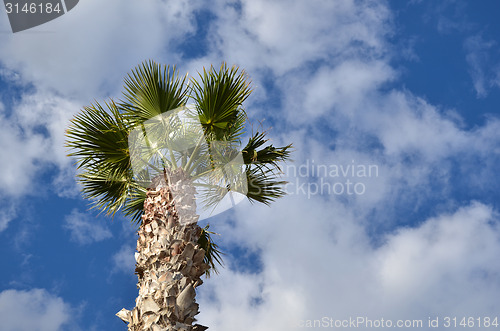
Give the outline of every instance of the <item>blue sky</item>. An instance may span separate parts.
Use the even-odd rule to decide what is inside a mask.
[[[33,29],[12,35],[6,14],[0,13],[0,241],[3,267],[0,277],[0,318],[5,330],[125,330],[124,323],[113,315],[122,308],[132,308],[137,292],[134,272],[135,225],[120,215],[111,220],[87,209],[89,204],[80,197],[73,161],[65,156],[64,131],[71,116],[93,101],[120,97],[124,75],[146,58],[177,66],[180,72],[195,75],[205,67],[226,61],[244,68],[252,80],[255,90],[245,106],[251,122],[248,130],[273,127],[269,133],[274,145],[295,144],[294,161],[284,168],[289,195],[269,207],[246,203],[206,221],[219,236],[226,263],[219,276],[210,278],[198,290],[199,322],[215,330],[288,330],[326,317],[336,320],[365,317],[375,320],[422,320],[426,330],[428,318],[499,317],[500,271],[499,163],[500,159],[500,29],[498,1],[389,1],[215,0],[209,5],[201,1],[179,1],[85,0],[62,17]],[[335,175],[331,170],[355,166],[356,173]],[[363,175],[361,170],[375,165],[377,172]],[[312,175],[312,170],[329,169],[328,174]]]

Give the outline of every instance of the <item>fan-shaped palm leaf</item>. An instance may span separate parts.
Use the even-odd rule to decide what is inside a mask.
[[[199,76],[200,82],[195,79],[191,80],[192,84],[191,96],[194,100],[199,114],[199,119],[205,131],[208,140],[212,140],[237,141],[243,131],[244,124],[246,117],[242,108],[242,103],[247,99],[251,92],[245,72],[239,70],[237,67],[227,68],[226,64],[222,64],[218,72],[212,66],[208,71],[204,70]]]
[[[271,145],[258,149],[270,140],[265,138],[266,134],[265,132],[256,132],[249,140],[246,146],[244,147],[242,152],[245,164],[250,164],[260,166],[275,168],[279,168],[278,162],[286,161],[290,157],[292,145],[290,144],[284,147],[277,148]]]
[[[202,230],[198,243],[200,247],[204,249],[206,253],[204,258],[204,262],[208,264],[212,268],[206,271],[206,275],[208,278],[211,274],[211,270],[217,274],[219,273],[217,267],[218,265],[223,266],[223,261],[221,255],[223,255],[218,246],[212,239],[211,235],[218,234],[208,230],[210,225],[208,223]]]
[[[127,122],[119,111],[115,103],[106,103],[106,109],[98,103],[86,108],[73,119],[66,133],[67,137],[67,146],[73,151],[68,155],[76,157],[78,168],[82,170],[78,177],[79,181],[83,186],[83,194],[91,200],[98,209],[107,213],[113,215],[124,205],[131,187],[134,183],[130,166],[130,161],[127,138],[128,134]]]
[[[185,82],[186,77],[181,78],[174,67],[161,65],[151,60],[142,64],[131,72],[125,80],[125,90],[124,94],[125,100],[120,104],[126,116],[134,125],[138,125],[163,113],[180,107],[186,103],[186,99],[187,91]]]

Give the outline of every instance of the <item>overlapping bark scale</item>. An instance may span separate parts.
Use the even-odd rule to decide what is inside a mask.
[[[196,205],[195,197],[196,191],[190,180],[180,168],[175,171],[167,171],[154,179],[147,193],[141,225],[138,231],[137,251],[135,256],[138,281],[139,294],[136,300],[136,307],[130,311],[123,309],[117,314],[121,319],[128,322],[128,331],[157,331],[161,330],[174,331],[201,331],[207,328],[198,324],[194,325],[195,317],[199,312],[195,298],[196,294],[195,288],[202,284],[201,277],[209,267],[204,261],[205,252],[197,243],[202,230],[197,224]]]

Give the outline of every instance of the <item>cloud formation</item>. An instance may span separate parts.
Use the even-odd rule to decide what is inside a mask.
[[[68,330],[64,327],[70,322],[71,318],[72,307],[61,298],[50,293],[43,289],[32,289],[27,291],[8,289],[0,293],[0,318],[3,330],[30,331],[53,331]]]
[[[381,245],[374,245],[358,220],[353,217],[351,212],[332,200],[327,201],[317,198],[308,201],[304,209],[304,196],[290,196],[275,206],[271,218],[268,209],[251,207],[238,211],[238,223],[229,222],[215,225],[226,241],[259,251],[262,271],[255,273],[241,272],[234,268],[223,269],[221,276],[212,279],[201,288],[201,308],[200,321],[219,330],[233,330],[244,325],[250,325],[259,330],[288,330],[304,321],[331,317],[337,319],[355,318],[359,316],[375,319],[420,319],[425,321],[432,316],[494,316],[497,293],[500,289],[495,279],[499,271],[496,257],[500,251],[500,231],[498,215],[489,207],[479,203],[473,203],[449,213],[423,220],[419,226],[401,229],[384,237]],[[246,261],[230,260],[229,264],[238,265]]]
[[[63,227],[69,231],[71,236],[71,240],[81,245],[89,244],[111,238],[113,236],[110,230],[105,226],[99,223],[88,214],[79,212],[76,208],[70,214],[65,217]]]
[[[14,102],[9,108],[0,109],[0,170],[0,195],[15,197],[33,193],[33,188],[40,184],[38,180],[47,168],[55,166],[63,172],[71,168],[71,160],[65,156],[64,143],[64,130],[68,121],[79,107],[77,103],[50,93],[36,92],[32,94],[24,94],[19,101]],[[66,190],[75,184],[66,183]],[[58,189],[62,190],[65,186],[61,185]],[[61,180],[61,184],[66,181]]]
[[[34,29],[15,34],[5,33],[0,35],[1,50],[0,55],[3,64],[20,75],[24,81],[32,82],[37,88],[53,90],[68,97],[77,97],[87,103],[96,98],[101,98],[117,92],[120,88],[122,79],[126,72],[145,59],[165,56],[165,45],[174,45],[188,34],[193,32],[194,27],[193,10],[197,8],[195,3],[185,0],[172,2],[168,1],[147,2],[140,5],[130,0],[113,0],[104,2],[96,0],[91,0],[79,3],[78,7],[62,17]],[[2,15],[0,27],[9,30],[6,15]],[[179,60],[172,54],[174,58],[169,58],[167,62],[175,62]]]
[[[490,54],[492,50],[497,45],[495,41],[487,41],[480,35],[474,35],[467,38],[464,43],[464,48],[466,52],[466,60],[469,67],[469,73],[472,79],[474,88],[478,98],[482,98],[486,97],[489,91],[495,84],[495,71],[490,69],[493,64],[491,60]]]
[[[135,277],[134,272],[136,262],[134,252],[135,254],[135,248],[130,245],[123,245],[112,257],[113,266],[113,270],[116,271],[122,272],[128,275],[131,275]]]
[[[10,222],[17,217],[17,212],[16,208],[13,204],[9,204],[4,201],[4,206],[8,206],[1,209],[0,210],[0,232],[4,231],[7,227],[9,223]]]

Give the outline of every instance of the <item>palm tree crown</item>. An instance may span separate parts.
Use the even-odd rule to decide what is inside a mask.
[[[215,206],[228,191],[235,190],[245,195],[250,201],[268,204],[285,194],[282,188],[283,181],[279,179],[279,162],[287,160],[290,156],[291,144],[283,147],[270,146],[265,132],[256,132],[251,135],[246,145],[241,148],[247,117],[242,105],[251,93],[250,85],[246,73],[235,67],[228,68],[224,63],[218,70],[211,66],[196,78],[180,77],[174,67],[164,66],[148,60],[133,70],[125,80],[123,99],[117,102],[111,100],[103,104],[97,102],[83,110],[74,117],[66,133],[67,145],[71,151],[69,155],[75,157],[79,171],[78,177],[84,196],[92,201],[93,207],[109,215],[121,211],[135,221],[140,222],[147,190],[146,182],[166,168],[180,168],[194,179],[201,179],[194,184],[206,188],[202,197],[206,206]],[[154,130],[156,118],[178,119],[166,116],[179,109],[183,109],[185,114],[196,120],[201,130],[201,138],[188,148],[178,149],[179,133],[169,140],[166,130]],[[148,149],[140,148],[139,152],[154,158],[153,154],[160,155],[153,164],[147,161],[150,166],[138,171],[134,168],[135,153],[139,149],[133,149],[130,140],[133,131],[138,132],[158,132],[154,135],[144,136]],[[216,263],[221,263],[220,253],[210,236],[207,225],[198,242],[206,251],[205,261],[215,270]],[[246,180],[244,190],[238,190],[234,184],[234,176],[227,180],[228,168],[224,166],[238,154],[240,155],[239,169]],[[161,154],[159,148],[151,148],[151,137],[168,142]]]

